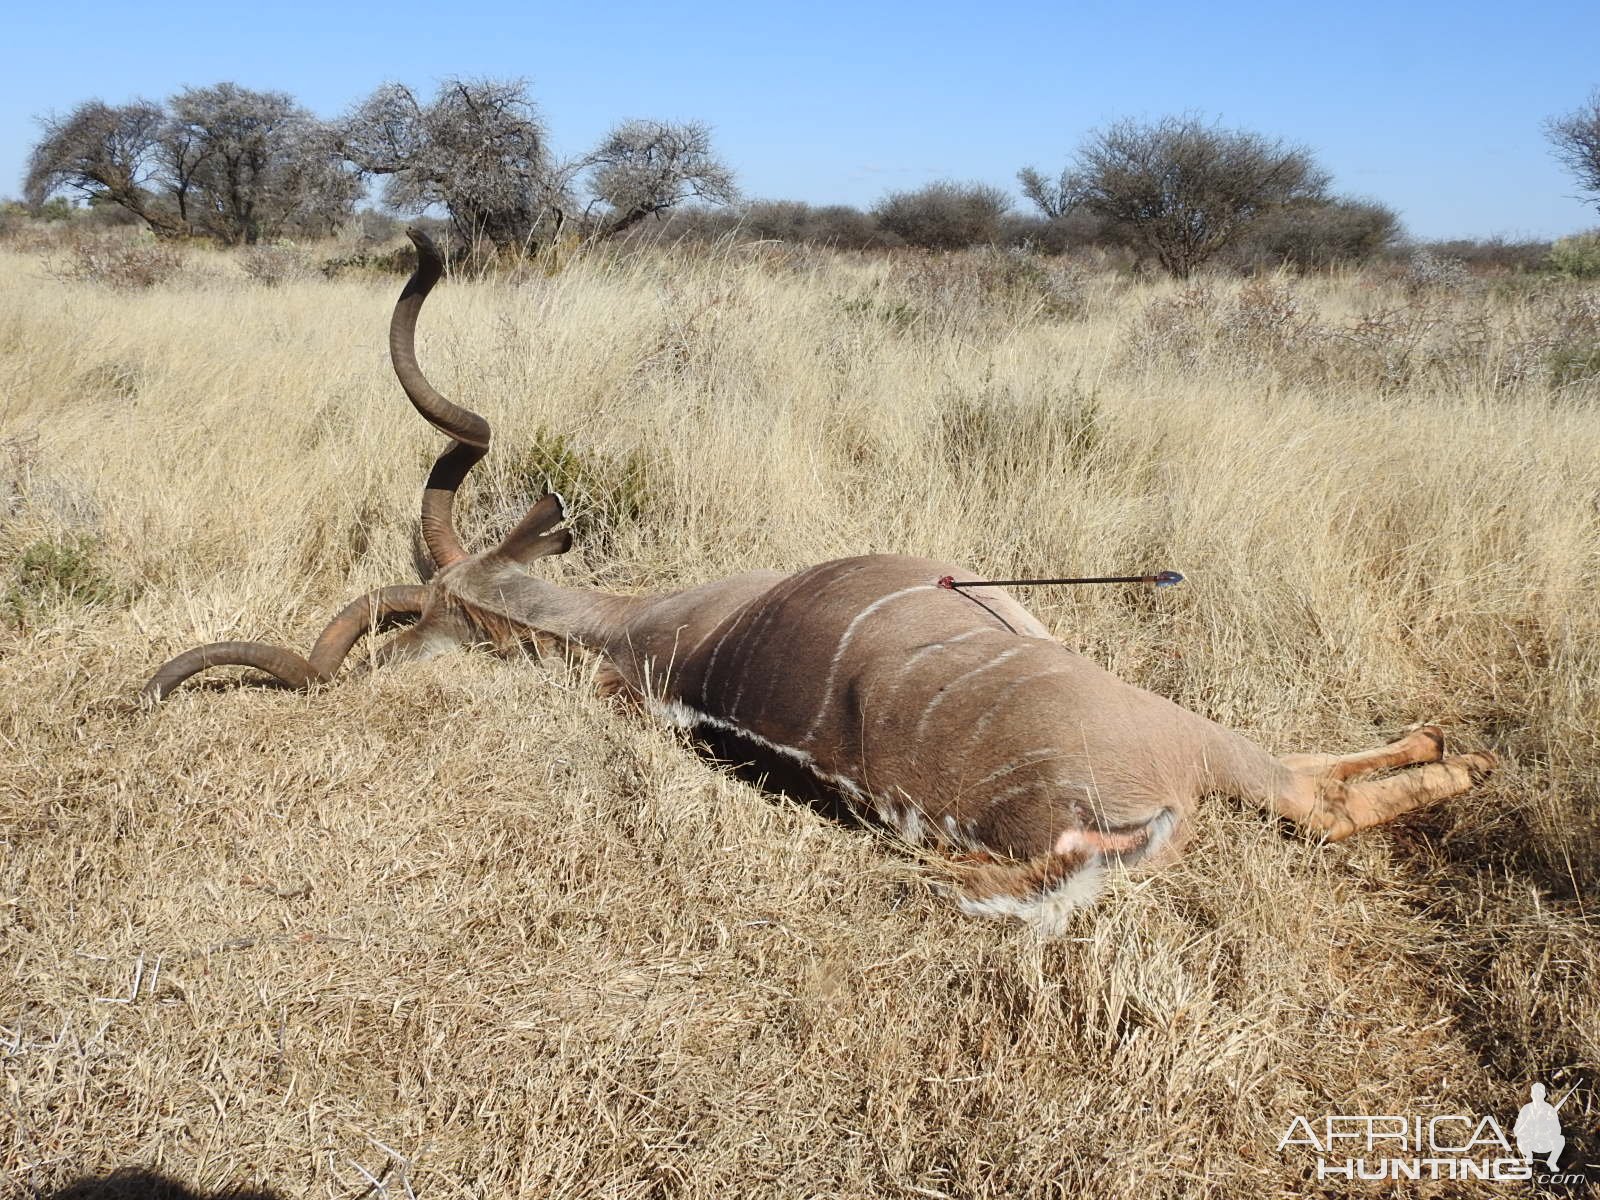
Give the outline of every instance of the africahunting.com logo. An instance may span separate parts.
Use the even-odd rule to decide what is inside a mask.
[[[1533,1181],[1543,1184],[1581,1184],[1587,1177],[1569,1165],[1564,1172],[1559,1163],[1566,1145],[1558,1112],[1578,1085],[1574,1085],[1554,1104],[1547,1102],[1545,1085],[1536,1083],[1512,1124],[1510,1138],[1495,1117],[1449,1114],[1430,1117],[1399,1115],[1331,1115],[1316,1119],[1295,1115],[1277,1144],[1280,1153],[1314,1153],[1317,1180],[1401,1181],[1406,1180],[1444,1180]]]

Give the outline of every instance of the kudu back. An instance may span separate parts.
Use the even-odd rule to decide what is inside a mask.
[[[308,655],[254,642],[221,642],[187,651],[161,666],[143,690],[155,702],[196,672],[222,665],[249,665],[296,689],[330,682],[360,637],[397,623],[410,625],[375,649],[374,664],[423,659],[462,646],[486,645],[509,651],[535,638],[554,638],[600,655],[603,685],[678,726],[731,736],[751,753],[798,767],[906,840],[948,850],[959,903],[969,912],[1022,918],[1043,934],[1058,932],[1071,911],[1096,897],[1107,867],[1172,853],[1198,798],[1209,791],[1243,797],[1332,840],[1467,789],[1495,765],[1490,753],[1445,755],[1442,732],[1428,725],[1377,751],[1275,757],[1243,737],[1120,678],[1054,641],[1039,621],[1003,589],[953,589],[940,583],[979,578],[955,563],[906,556],[869,555],[826,562],[792,575],[757,571],[658,596],[625,596],[554,584],[533,572],[538,559],[570,548],[560,498],[546,493],[498,545],[474,554],[464,549],[451,516],[457,487],[490,446],[484,418],[445,399],[426,381],[413,350],[421,304],[442,275],[442,258],[427,236],[412,231],[419,260],[391,319],[390,350],[398,380],[419,413],[452,440],[428,475],[420,528],[436,570],[428,584],[384,588],[353,601],[330,622]]]

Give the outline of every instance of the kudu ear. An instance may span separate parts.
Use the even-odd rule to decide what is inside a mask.
[[[534,504],[518,524],[488,556],[494,559],[525,566],[542,557],[565,553],[572,545],[571,530],[550,531],[565,518],[564,504],[558,493],[549,492]]]

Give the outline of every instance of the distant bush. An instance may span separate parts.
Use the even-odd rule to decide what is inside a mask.
[[[1228,251],[1228,260],[1238,267],[1271,269],[1286,265],[1301,270],[1325,269],[1337,265],[1355,265],[1368,262],[1397,239],[1401,230],[1398,215],[1386,206],[1369,200],[1301,201],[1262,213],[1249,224],[1238,243]]]
[[[16,200],[0,200],[0,238],[25,242],[24,249],[42,249],[59,245],[86,232],[102,233],[139,224],[138,218],[113,205],[91,203],[84,206],[72,206],[64,198],[56,197],[42,204],[37,211],[30,210],[26,204]]]
[[[737,233],[737,213],[729,208],[714,208],[696,205],[687,205],[634,224],[613,238],[620,245],[669,245],[677,243],[709,243]],[[569,247],[584,242],[583,231],[575,226],[570,228],[556,241]]]
[[[65,221],[71,220],[74,215],[74,208],[66,198],[57,196],[45,201],[38,206],[31,214],[35,219],[48,222]]]
[[[1497,236],[1483,239],[1455,239],[1426,243],[1422,248],[1434,257],[1456,260],[1475,274],[1535,272],[1546,268],[1551,244],[1538,240],[1511,240]]]
[[[355,212],[340,231],[341,238],[354,240],[363,244],[385,243],[403,235],[404,223],[394,217],[370,208],[364,208]],[[437,224],[442,227],[445,223],[440,220]],[[419,224],[415,220],[410,224]]]
[[[27,208],[18,201],[0,201],[0,239],[8,239],[27,226],[28,218]]]
[[[848,205],[816,205],[801,201],[755,200],[736,208],[688,207],[628,230],[628,241],[654,243],[709,242],[728,237],[742,242],[766,241],[852,251],[893,249],[908,246],[922,249],[953,250],[975,245],[1015,246],[1045,253],[1060,253],[1089,244],[1099,233],[1099,224],[1088,217],[1051,221],[1007,213],[1004,193],[971,185],[936,184],[920,191],[891,195],[870,212]]]
[[[313,271],[312,265],[306,254],[294,246],[260,244],[244,248],[239,253],[238,260],[241,270],[246,277],[265,286],[271,287],[306,277]]]
[[[739,216],[738,226],[743,236],[844,249],[862,249],[885,244],[885,239],[871,216],[859,209],[844,205],[818,206],[796,201],[756,201],[749,204]]]
[[[906,244],[932,250],[953,250],[981,244],[994,244],[1000,240],[1001,220],[1011,207],[1010,198],[1003,190],[985,184],[938,181],[917,190],[891,193],[874,206],[872,214],[878,226]]]
[[[170,243],[158,242],[146,236],[131,237],[117,234],[100,234],[76,239],[45,263],[47,272],[63,281],[88,283],[128,290],[146,289],[167,282],[183,270],[182,254]]]
[[[1105,222],[1084,210],[1075,210],[1056,218],[1010,213],[1000,221],[999,241],[1003,246],[1026,248],[1046,255],[1061,255],[1093,248],[1116,248],[1122,243]]]
[[[124,228],[145,228],[139,217],[121,206],[112,203],[90,199],[88,203],[74,210],[74,222],[85,228],[104,230]]]
[[[1551,268],[1562,275],[1582,279],[1600,278],[1600,229],[1558,240],[1548,249],[1547,262]]]
[[[1119,230],[1119,235],[1176,277],[1186,278],[1218,253],[1236,244],[1258,217],[1283,206],[1325,201],[1328,176],[1306,149],[1243,130],[1224,130],[1192,115],[1166,117],[1150,124],[1127,119],[1089,134],[1072,161],[1053,182],[1030,166],[1017,174],[1024,194],[1046,217],[1061,218],[1076,210],[1091,213]]]
[[[319,263],[318,269],[324,277],[331,279],[350,273],[363,273],[397,275],[409,275],[415,266],[416,256],[410,244],[406,244],[385,251],[376,249],[328,258]]]

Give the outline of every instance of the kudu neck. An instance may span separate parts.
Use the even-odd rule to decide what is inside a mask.
[[[503,567],[459,590],[457,594],[469,609],[575,643],[587,649],[605,651],[623,635],[630,621],[653,598],[628,596],[587,588],[566,586],[530,575],[515,567]]]

